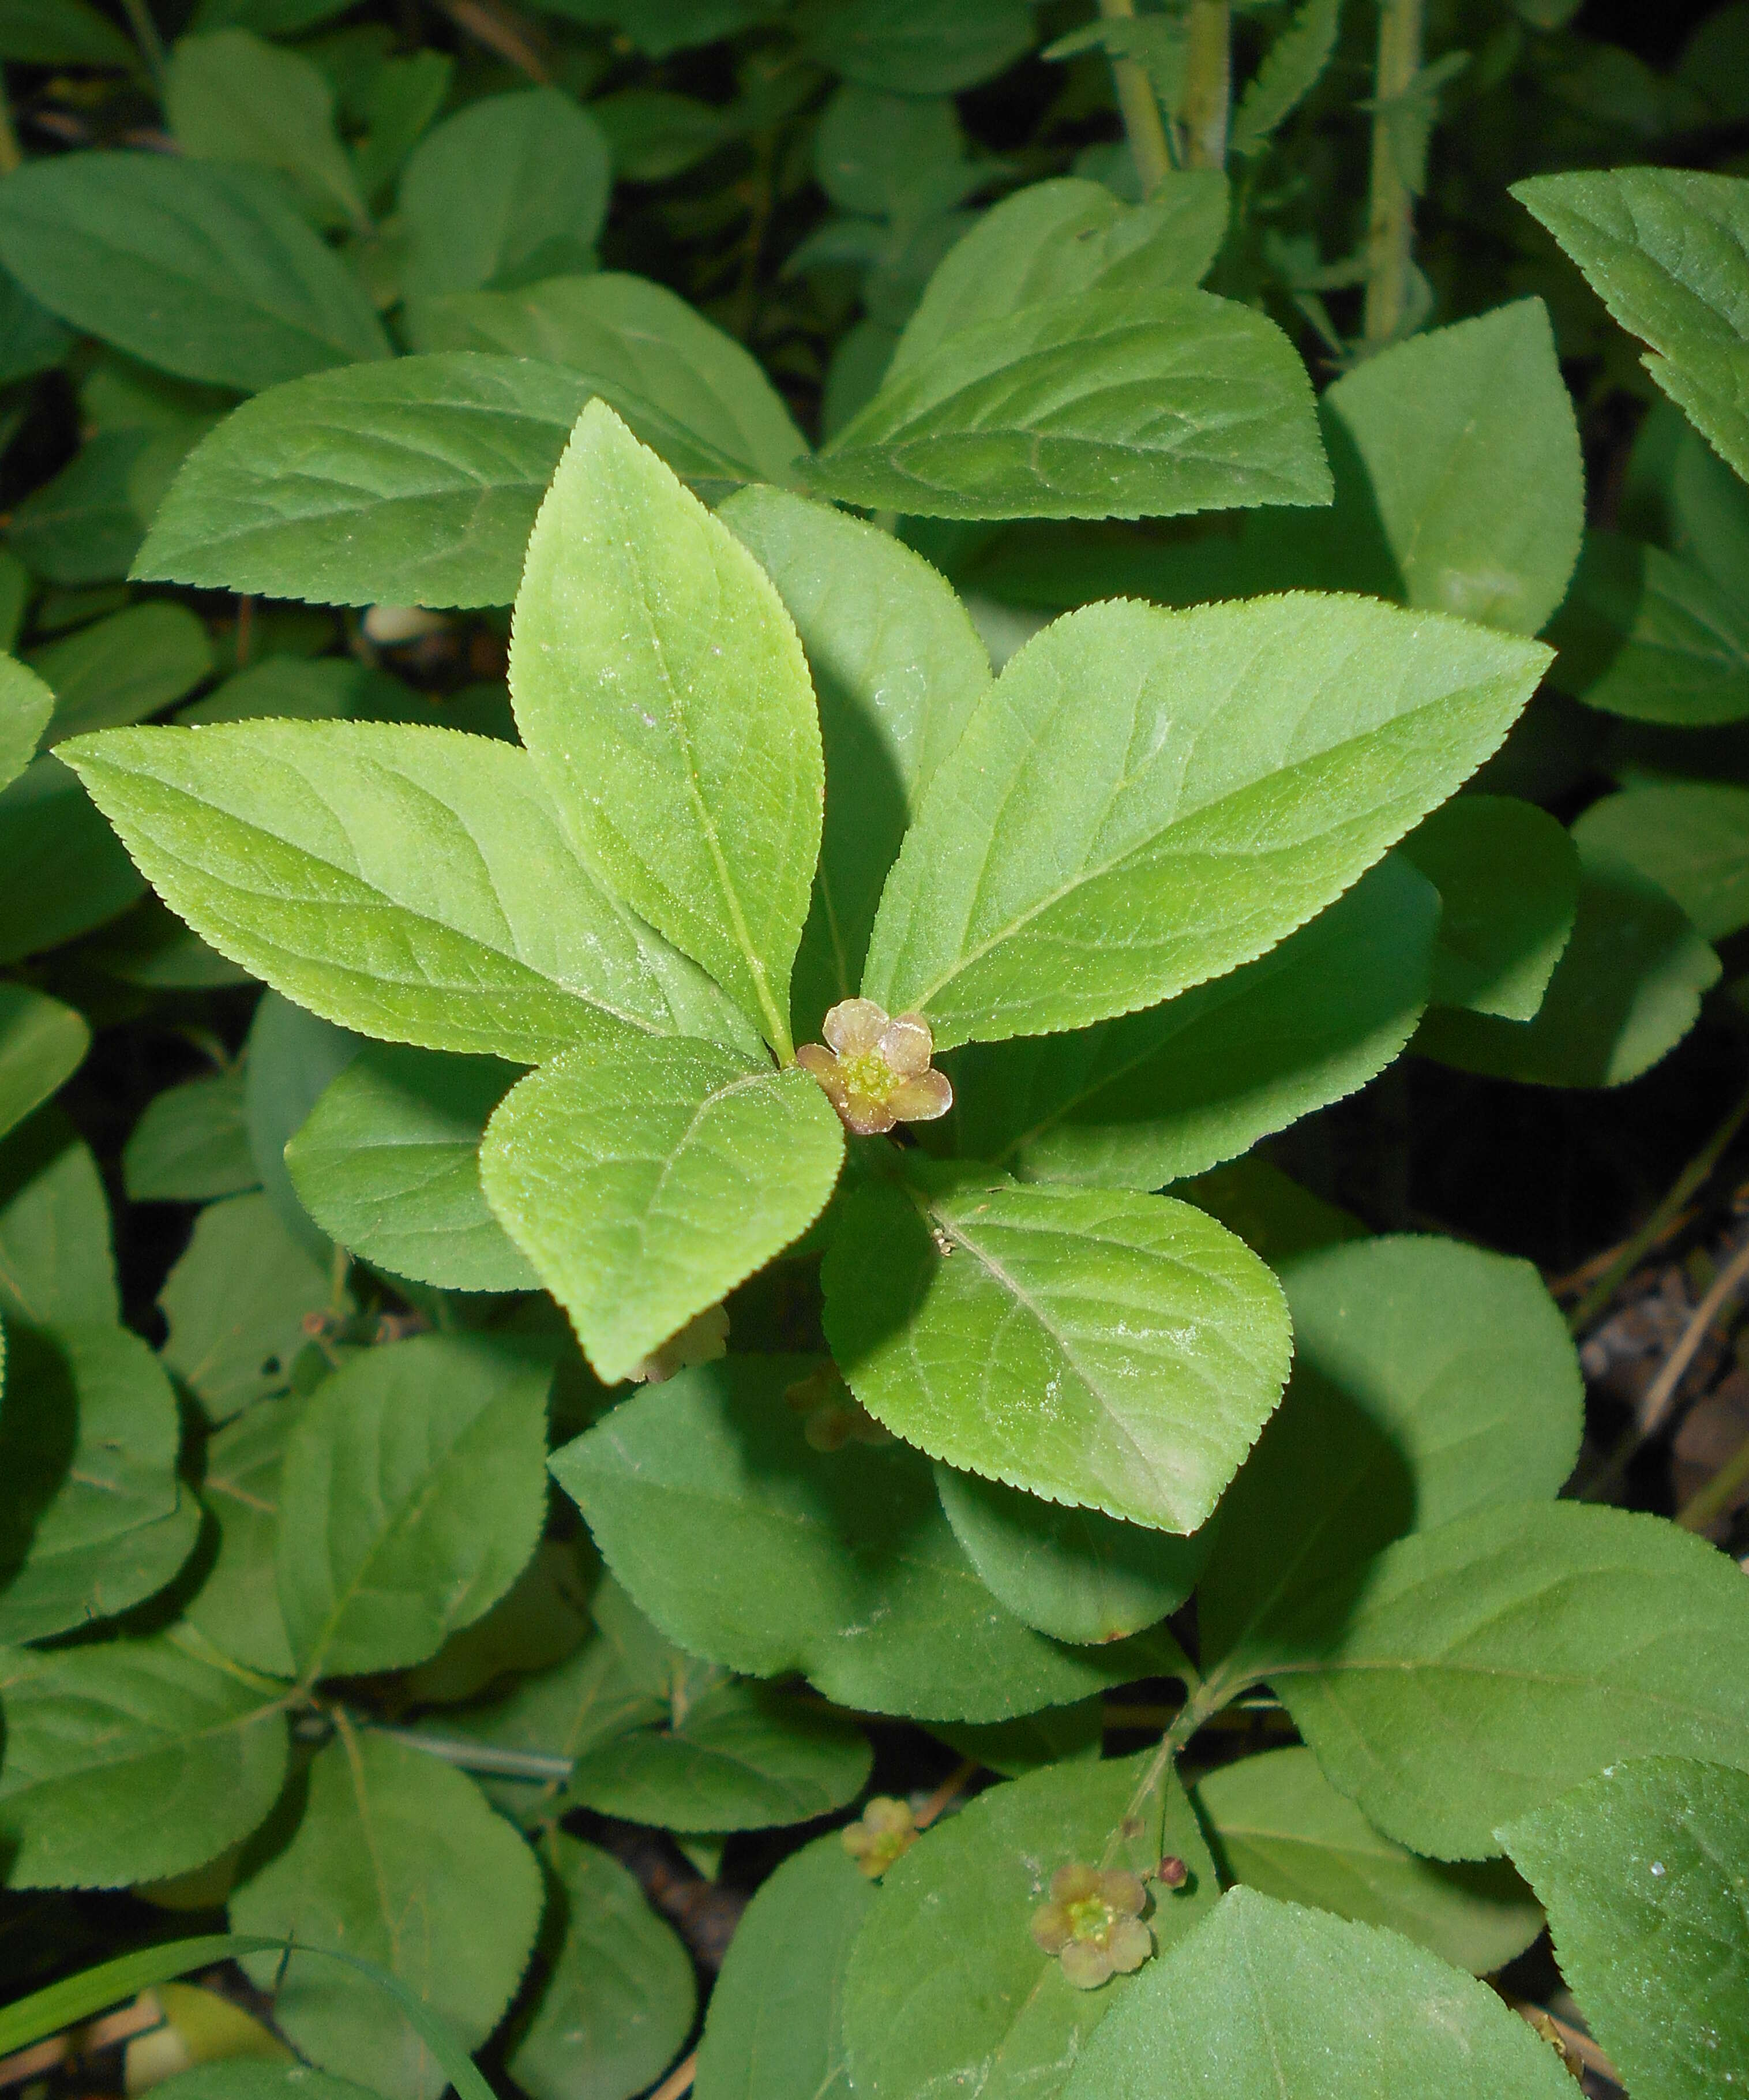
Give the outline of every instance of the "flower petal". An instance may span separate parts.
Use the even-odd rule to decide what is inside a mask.
[[[848,1128],[854,1134],[863,1136],[883,1134],[892,1129],[897,1118],[889,1101],[874,1100],[863,1093],[847,1090],[841,1099],[833,1096],[834,1102]]]
[[[888,1095],[888,1105],[896,1120],[913,1123],[938,1119],[951,1110],[954,1098],[951,1083],[945,1074],[929,1069],[914,1077],[901,1079]]]
[[[880,1032],[878,1049],[892,1074],[900,1079],[914,1078],[928,1070],[933,1053],[933,1037],[928,1024],[919,1015],[905,1013],[892,1019]]]
[[[1060,1867],[1053,1874],[1050,1886],[1051,1897],[1056,1902],[1066,1904],[1083,1901],[1097,1893],[1099,1877],[1098,1870],[1086,1864],[1073,1863]]]
[[[1062,1950],[1059,1958],[1064,1979],[1076,1989],[1090,1990],[1098,1988],[1107,1981],[1114,1970],[1112,1956],[1095,1942],[1072,1940]]]
[[[1072,1926],[1066,1911],[1061,1904],[1046,1904],[1035,1911],[1030,1921],[1030,1933],[1037,1943],[1046,1954],[1057,1955],[1067,1946],[1072,1937]]]
[[[888,1025],[887,1012],[874,1001],[858,998],[844,1001],[833,1007],[825,1017],[822,1030],[826,1043],[843,1057],[876,1051],[883,1031]]]
[[[1111,1967],[1119,1973],[1130,1974],[1139,1969],[1154,1951],[1150,1930],[1138,1919],[1131,1917],[1121,1920],[1106,1937]]]
[[[1134,1874],[1121,1870],[1108,1870],[1101,1874],[1099,1892],[1102,1900],[1114,1912],[1129,1917],[1139,1917],[1145,1907],[1148,1894],[1143,1883]]]

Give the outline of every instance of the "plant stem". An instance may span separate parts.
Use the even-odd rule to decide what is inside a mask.
[[[1190,169],[1224,170],[1227,157],[1231,95],[1231,0],[1191,0],[1186,22],[1187,46],[1182,115],[1185,165]]]
[[[1225,1702],[1227,1693],[1213,1693],[1205,1682],[1181,1708],[1160,1744],[1128,1802],[1122,1820],[1108,1841],[1104,1865],[1110,1865],[1126,1834],[1126,1828],[1140,1816],[1149,1798],[1159,1787],[1170,1766],[1197,1731]]]
[[[1698,1533],[1703,1532],[1727,1512],[1740,1491],[1749,1480],[1749,1438],[1746,1438],[1717,1472],[1677,1512],[1675,1521],[1680,1527]]]
[[[1152,195],[1171,170],[1171,157],[1159,103],[1144,68],[1134,58],[1117,57],[1111,62],[1119,107],[1144,199]],[[1134,20],[1134,0],[1099,0],[1100,15],[1109,21]]]
[[[165,78],[166,59],[165,47],[147,0],[121,0],[123,11],[152,81],[161,95]]]
[[[3,84],[0,84],[0,175],[9,174],[22,165],[22,157],[13,121],[9,99],[4,90]]]
[[[1381,0],[1372,119],[1370,205],[1367,237],[1368,277],[1363,330],[1366,344],[1377,348],[1393,339],[1400,329],[1406,307],[1413,232],[1413,197],[1401,167],[1393,122],[1421,68],[1423,38],[1423,0]]]

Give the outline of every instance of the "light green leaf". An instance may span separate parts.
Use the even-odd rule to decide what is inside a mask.
[[[529,542],[513,633],[509,679],[518,728],[574,844],[601,882],[712,973],[780,1052],[788,1055],[787,986],[818,854],[824,785],[820,732],[806,662],[782,602],[751,555],[599,401],[580,417]]]
[[[1278,1401],[1291,1355],[1286,1309],[1273,1277],[1243,1243],[1191,1205],[1124,1192],[1024,1187],[946,1170],[935,1193],[872,1185],[852,1197],[823,1270],[826,1329],[834,1356],[860,1401],[889,1428],[941,1459],[1044,1497],[1174,1532],[1192,1533],[1205,1520]]]
[[[319,1387],[288,1441],[281,1481],[278,1591],[287,1631],[304,1677],[362,1674],[415,1664],[436,1652],[451,1630],[478,1619],[506,1592],[533,1554],[545,1513],[546,1400],[551,1371],[487,1337],[440,1333],[375,1348],[353,1360]]]
[[[1602,799],[1587,810],[1573,828],[1581,851],[1624,863],[1666,892],[1678,904],[1704,939],[1713,942],[1737,932],[1749,921],[1749,789],[1725,784],[1650,784]]]
[[[1270,1681],[1329,1777],[1382,1830],[1417,1851],[1446,1858],[1482,1858],[1501,1851],[1496,1831],[1619,1759],[1653,1754],[1693,1756],[1749,1771],[1749,1590],[1734,1561],[1663,1520],[1590,1503],[1505,1503],[1397,1542],[1359,1571],[1335,1577],[1254,1650],[1255,1674]]]
[[[7,1329],[5,1396],[0,1402],[0,1535],[6,1542],[0,1574],[0,1641],[11,1644],[42,1640],[126,1610],[170,1583],[194,1547],[201,1519],[193,1493],[176,1477],[180,1429],[175,1396],[156,1357],[140,1339],[120,1327],[74,1325],[34,1330],[20,1324]]]
[[[1242,1888],[1229,1892],[1207,1926],[1148,1968],[1069,2078],[1065,2100],[1165,2100],[1167,2094],[1293,2095],[1293,2100],[1396,2100],[1410,2093],[1439,2093],[1444,2100],[1570,2100],[1573,2085],[1556,2054],[1490,1989],[1391,1932],[1345,1921]]]
[[[1504,1863],[1450,1864],[1422,1860],[1382,1835],[1324,1778],[1311,1750],[1298,1746],[1249,1756],[1200,1778],[1192,1793],[1226,1877],[1277,1899],[1302,1903],[1364,1924],[1389,1928],[1474,1974],[1487,1974],[1523,1952],[1542,1930],[1542,1913],[1522,1882]]]
[[[576,372],[676,473],[690,479],[787,482],[796,459],[809,449],[782,399],[751,353],[672,291],[645,278],[618,271],[551,277],[513,292],[472,292],[411,301],[408,322],[416,349],[423,351],[485,351],[531,358]]]
[[[137,722],[183,699],[211,673],[213,646],[200,621],[187,606],[165,600],[129,607],[32,652],[31,667],[55,695],[55,708],[46,737],[49,746],[82,733]]]
[[[589,389],[577,374],[524,360],[463,354],[412,358],[315,375],[245,404],[195,448],[156,516],[134,571],[140,577],[340,604],[505,605],[514,597],[535,514]]]
[[[546,1971],[531,2017],[509,2051],[506,2066],[517,2085],[535,2100],[626,2100],[651,2085],[676,2054],[692,2026],[696,1993],[690,1957],[673,1930],[652,1912],[637,1880],[611,1855],[555,1829],[544,1845],[549,1874],[548,1912],[537,1955]]]
[[[971,1047],[946,1061],[956,1091],[952,1136],[957,1150],[1007,1168],[1020,1179],[1155,1189],[1243,1152],[1258,1139],[1360,1088],[1386,1066],[1409,1041],[1425,1004],[1441,914],[1438,893],[1399,854],[1369,870],[1352,889],[1256,961],[1143,1011],[1069,1033]],[[1548,820],[1565,849],[1566,834]]]
[[[346,2080],[332,2078],[295,2059],[284,2061],[240,2055],[218,2058],[162,2081],[167,2100],[359,2100],[367,2089]]]
[[[59,1110],[49,1107],[0,1140],[0,1313],[33,1325],[82,1323],[114,1326],[121,1318],[108,1207],[103,1182],[92,1153]]]
[[[1749,180],[1675,168],[1628,167],[1537,178],[1513,185],[1512,194],[1554,236],[1624,329],[1651,346],[1644,360],[1652,377],[1742,475],[1749,472],[1749,278],[1742,262],[1749,237]]]
[[[479,99],[436,126],[416,148],[400,177],[399,210],[409,245],[404,284],[411,294],[433,294],[518,285],[593,265],[593,244],[606,214],[611,182],[609,148],[599,126],[571,96],[548,86]]]
[[[89,64],[120,70],[134,70],[137,55],[129,41],[114,24],[82,0],[11,0],[0,29],[0,57],[9,62],[57,66]]]
[[[760,1676],[804,1671],[828,1697],[847,1706],[943,1718],[994,1720],[1073,1701],[1157,1667],[1139,1643],[1079,1651],[1058,1647],[1021,1625],[995,1602],[965,1559],[940,1509],[927,1464],[911,1449],[852,1442],[831,1454],[813,1450],[783,1391],[812,1368],[806,1359],[732,1356],[632,1397],[552,1459],[553,1473],[580,1507],[615,1574],[661,1628],[693,1652]]]
[[[479,1157],[481,1182],[498,1220],[569,1313],[596,1373],[609,1384],[626,1377],[661,1343],[802,1233],[830,1198],[844,1155],[843,1129],[821,1089],[804,1071],[751,1068],[746,1057],[701,1041],[630,1039],[621,1048],[568,1052],[519,1083],[492,1116]]]
[[[293,1362],[308,1339],[306,1317],[343,1312],[350,1301],[337,1297],[329,1273],[281,1223],[265,1194],[254,1192],[209,1205],[198,1214],[190,1245],[171,1270],[158,1300],[170,1327],[163,1360],[196,1396],[209,1421],[222,1422],[259,1398],[287,1390]]]
[[[696,2100],[851,2100],[840,2016],[845,1974],[855,1940],[875,1899],[875,1890],[846,1853],[838,1833],[830,1831],[785,1860],[759,1888],[742,1917],[711,1996],[698,2062]]]
[[[1150,1758],[1147,1755],[1100,1763],[1060,1765],[985,1791],[958,1815],[931,1829],[888,1873],[851,1954],[843,2013],[853,2091],[872,2100],[917,2100],[921,2094],[959,2090],[989,2100],[1046,2099],[1061,2092],[1095,2030],[1209,1912],[1219,1892],[1212,1860],[1183,1790],[1170,1772],[1136,1806],[1133,1837],[1121,1833]],[[1169,1851],[1185,1860],[1191,1878],[1177,1891],[1156,1886],[1145,1917],[1157,1951],[1135,1976],[1115,1976],[1098,1990],[1077,1990],[1034,1942],[1029,1927],[1057,1867],[1080,1862],[1147,1873]]]
[[[50,1651],[12,1650],[0,1658],[0,1703],[6,1723],[6,1760],[0,1770],[0,1833],[8,1845],[8,1880],[13,1887],[108,1887],[179,1873],[201,1864],[248,1834],[266,1816],[283,1785],[288,1752],[285,1723],[276,1697],[228,1665],[220,1666],[173,1635]]]
[[[1030,184],[993,206],[939,263],[894,352],[887,380],[895,382],[927,359],[962,329],[1003,320],[1044,299],[1086,298],[1140,285],[1194,287],[1208,271],[1225,233],[1228,207],[1226,180],[1217,172],[1201,170],[1170,174],[1147,204],[1126,206],[1101,183],[1068,177]]]
[[[203,1500],[218,1526],[218,1546],[214,1564],[186,1610],[187,1619],[216,1649],[249,1668],[290,1679],[297,1669],[279,1604],[276,1582],[280,1471],[286,1442],[306,1404],[289,1396],[253,1405],[212,1436],[205,1445],[201,1484]]]
[[[811,56],[853,82],[899,94],[932,95],[954,93],[993,77],[1025,55],[1037,42],[1029,8],[1020,0],[846,0],[823,6],[817,0],[806,19]]]
[[[243,1192],[259,1185],[245,1127],[242,1074],[234,1071],[193,1080],[165,1090],[149,1102],[122,1150],[123,1185],[131,1202],[200,1202]]]
[[[202,938],[295,1001],[345,1026],[434,1048],[540,1057],[580,1039],[685,1026],[744,1034],[712,987],[589,879],[566,845],[530,758],[511,745],[440,730],[355,722],[251,722],[205,727],[113,731],[66,746],[66,753],[156,888]]]
[[[463,1775],[429,1756],[374,1733],[347,1729],[319,1754],[310,1769],[308,1802],[295,1835],[234,1895],[229,1909],[234,1930],[295,1939],[314,1948],[339,1948],[390,1971],[434,2009],[470,2050],[487,2038],[515,1991],[535,1939],[544,1899],[540,1873],[529,1849]],[[258,1957],[245,1963],[260,1987],[272,1992],[275,2023],[309,2059],[394,2100],[435,2100],[448,2080],[424,2042],[401,2018],[390,2013],[369,1979],[293,1955]]]
[[[84,1061],[91,1039],[90,1029],[82,1015],[58,1000],[22,985],[0,985],[0,1136],[12,1129],[57,1090]]]
[[[862,990],[890,1010],[925,1012],[940,1045],[1069,1029],[1151,1004],[1257,957],[1332,901],[1497,747],[1548,660],[1538,645],[1363,600],[1295,596],[1174,613],[1127,602],[1092,607],[1055,621],[1014,657],[939,774],[884,890]]]
[[[76,776],[55,756],[46,754],[35,760],[0,795],[0,862],[8,877],[0,893],[0,961],[11,962],[59,945],[112,919],[140,897],[145,884]]]
[[[1334,52],[1339,25],[1341,0],[1303,0],[1290,21],[1277,31],[1255,76],[1248,85],[1235,112],[1231,141],[1231,151],[1248,157],[1262,152],[1280,126],[1317,83]]]
[[[1341,1244],[1283,1264],[1297,1351],[1293,1385],[1225,1502],[1214,1552],[1200,1586],[1199,1626],[1205,1665],[1236,1676],[1250,1671],[1253,1654],[1270,1648],[1278,1621],[1309,1593],[1408,1531],[1430,1529],[1480,1509],[1557,1493],[1577,1457],[1582,1425],[1582,1386],[1576,1357],[1561,1315],[1531,1264],[1446,1240],[1402,1237]]]
[[[28,766],[53,712],[55,698],[38,677],[11,656],[0,657],[0,789],[10,785]]]
[[[479,1149],[489,1117],[519,1075],[518,1068],[487,1057],[465,1059],[421,1050],[372,1045],[328,1087],[286,1149],[286,1162],[298,1193],[312,1216],[338,1244],[393,1273],[449,1290],[518,1290],[540,1287],[536,1273],[504,1233],[487,1204],[480,1180]]]
[[[1096,1644],[1138,1632],[1178,1608],[1188,1597],[1213,1542],[1209,1531],[1187,1539],[1079,1508],[1068,1508],[971,1474],[936,1465],[936,1484],[943,1508],[962,1547],[991,1592],[1022,1621],[1059,1640]]]
[[[710,1690],[692,1705],[676,1704],[669,1725],[659,1730],[639,1730],[584,1752],[572,1770],[566,1798],[602,1814],[681,1832],[721,1832],[808,1821],[846,1806],[866,1785],[873,1758],[866,1739],[853,1724],[808,1702],[759,1686],[730,1683]]]
[[[165,104],[171,129],[183,152],[199,160],[255,163],[284,175],[326,223],[359,225],[368,218],[353,165],[335,130],[334,90],[309,58],[268,43],[248,29],[230,28],[181,37],[174,46],[165,78]]]
[[[305,1209],[293,1184],[284,1157],[286,1145],[305,1121],[324,1089],[364,1048],[364,1039],[269,990],[258,999],[242,1053],[245,1133],[259,1184],[282,1225],[319,1262],[333,1264],[334,1246]]]
[[[1640,2100],[1707,2100],[1749,2075],[1749,1883],[1744,1872],[1744,1833],[1749,1829],[1749,1777],[1743,1771],[1682,1758],[1645,1758],[1615,1767],[1501,1833],[1513,1859],[1529,1876],[1549,1911],[1557,1957],[1593,2033]]]
[[[390,349],[363,288],[262,172],[152,153],[90,152],[34,161],[0,184],[0,260],[42,303],[77,326],[162,369],[192,379],[251,391],[338,364],[387,358]]]
[[[901,376],[891,378],[808,469],[811,484],[840,501],[930,516],[980,518],[1171,515],[1211,507],[1326,503],[1331,488],[1304,368],[1285,336],[1258,313],[1199,291],[1142,283],[1042,299],[1008,315],[958,330]]]
[[[1561,1087],[1614,1087],[1634,1080],[1665,1056],[1694,1026],[1703,995],[1719,980],[1720,963],[1672,898],[1626,861],[1575,834],[1580,854],[1580,889],[1573,931],[1534,1021],[1520,1023],[1453,1009],[1434,1009],[1425,1017],[1412,1046],[1416,1052],[1464,1070],[1529,1083]]]
[[[1575,845],[1561,823],[1531,803],[1508,797],[1466,795],[1455,798],[1425,820],[1403,842],[1401,852],[1437,889],[1442,906],[1433,963],[1431,1002],[1522,1022],[1534,1019],[1573,930],[1579,894],[1579,862]]]
[[[1550,633],[1559,651],[1550,682],[1603,712],[1629,719],[1693,726],[1738,721],[1749,715],[1749,616],[1734,586],[1722,584],[1688,561],[1620,534],[1596,531],[1588,534],[1571,598]]]
[[[882,887],[928,782],[958,741],[975,706],[990,683],[989,658],[964,607],[941,577],[894,536],[832,509],[768,488],[752,488],[732,496],[719,514],[769,575],[800,633],[817,697],[827,786],[819,866],[796,963],[791,1001],[798,1035],[815,1035],[826,1008],[856,993]]]

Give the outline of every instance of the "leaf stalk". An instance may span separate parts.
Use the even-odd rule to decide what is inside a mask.
[[[1363,335],[1368,347],[1381,348],[1399,333],[1407,308],[1413,238],[1413,194],[1402,163],[1396,133],[1398,117],[1421,68],[1424,34],[1424,0],[1380,0],[1379,33],[1373,97],[1370,201],[1366,246],[1367,276]]]

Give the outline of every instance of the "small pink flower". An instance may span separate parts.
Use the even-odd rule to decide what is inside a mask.
[[[1152,1934],[1141,1918],[1148,1892],[1134,1874],[1075,1863],[1059,1868],[1051,1879],[1050,1902],[1038,1909],[1031,1921],[1032,1935],[1041,1949],[1058,1958],[1066,1980],[1077,1989],[1096,1989],[1116,1973],[1130,1973],[1140,1967],[1153,1951]]]
[[[796,1062],[815,1077],[851,1132],[862,1136],[883,1133],[898,1123],[931,1121],[946,1114],[953,1104],[952,1086],[945,1074],[932,1070],[933,1039],[927,1022],[914,1013],[891,1017],[874,1001],[852,998],[831,1008],[822,1025],[825,1044],[804,1044],[797,1050]]]

